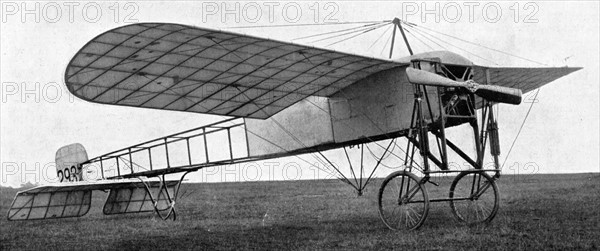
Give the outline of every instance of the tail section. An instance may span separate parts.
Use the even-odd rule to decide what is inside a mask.
[[[26,220],[77,217],[86,216],[91,206],[91,198],[93,190],[111,190],[103,209],[104,214],[111,215],[128,213],[155,212],[163,219],[176,218],[174,207],[181,180],[165,180],[153,181],[146,179],[125,179],[103,180],[83,180],[82,163],[88,162],[88,156],[85,149],[81,144],[76,143],[62,147],[57,150],[55,158],[57,175],[61,184],[46,185],[33,188],[17,193],[8,212],[7,220]]]
[[[78,143],[68,145],[64,146],[58,149],[55,156],[55,160],[57,172],[58,177],[60,182],[74,182],[83,180],[81,163],[88,161],[88,156],[86,150],[82,145]]]

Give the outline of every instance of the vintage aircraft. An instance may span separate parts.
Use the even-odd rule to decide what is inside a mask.
[[[180,185],[186,174],[208,167],[312,153],[323,155],[324,151],[358,145],[362,150],[365,144],[374,142],[388,153],[396,138],[407,137],[403,170],[392,173],[383,181],[378,196],[380,217],[388,228],[414,230],[425,222],[431,202],[448,201],[457,219],[469,223],[490,222],[498,211],[498,189],[495,182],[500,175],[498,129],[493,107],[498,103],[521,104],[522,95],[581,68],[523,68],[478,66],[462,56],[446,51],[434,51],[412,55],[398,60],[380,59],[222,31],[170,23],[137,23],[113,29],[97,36],[80,49],[69,63],[65,73],[65,82],[70,92],[86,101],[103,104],[220,115],[225,118],[221,121],[132,146],[89,159],[83,145],[73,144],[60,148],[56,154],[57,175],[62,183],[37,187],[17,193],[8,213],[8,220],[22,220],[79,217],[90,211],[92,190],[110,190],[103,209],[104,215],[154,211],[164,219],[176,217],[174,208]],[[446,128],[462,125],[471,126],[475,140],[476,156],[471,156],[446,137]],[[457,172],[447,198],[429,198],[426,187],[432,174]],[[380,163],[380,157],[370,175],[363,180],[361,155],[360,182],[354,174],[354,182],[343,174],[344,181],[362,193]],[[467,170],[451,170],[448,161],[449,149],[473,166]],[[487,145],[494,160],[494,166],[484,168],[484,155]],[[396,19],[390,22],[406,38],[402,25],[415,25]],[[182,173],[178,180],[166,180],[166,174]],[[423,159],[421,166],[413,160],[419,156]],[[430,146],[431,139],[437,144],[437,150]],[[390,139],[387,147],[378,143]]]

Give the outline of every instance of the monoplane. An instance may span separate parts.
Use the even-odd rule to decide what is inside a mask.
[[[57,175],[62,183],[36,187],[17,194],[8,212],[8,220],[51,219],[82,216],[89,212],[93,190],[110,190],[102,211],[106,215],[155,211],[162,219],[175,218],[175,203],[182,180],[189,173],[209,167],[307,154],[318,154],[339,170],[322,152],[334,149],[343,149],[353,169],[347,149],[357,145],[361,152],[360,171],[347,175],[340,171],[341,179],[362,194],[382,160],[399,138],[407,138],[401,170],[392,173],[383,180],[378,195],[379,214],[385,225],[392,229],[417,229],[427,218],[430,202],[448,202],[457,219],[470,224],[485,223],[493,219],[499,208],[499,193],[496,182],[500,176],[498,121],[493,108],[500,103],[518,105],[522,100],[522,95],[579,69],[570,67],[552,67],[534,68],[481,66],[453,52],[435,51],[413,54],[404,31],[416,25],[395,18],[390,24],[401,34],[411,55],[397,60],[375,58],[230,32],[170,23],[137,23],[116,28],[98,35],[80,49],[67,66],[64,79],[69,91],[77,97],[93,103],[194,113],[220,115],[223,120],[89,158],[82,144],[73,144],[60,148],[56,154]],[[474,138],[475,156],[469,155],[448,137],[447,127],[470,126]],[[456,173],[446,198],[430,198],[426,188],[432,174]],[[371,143],[385,150],[368,176],[364,175],[362,155],[366,145]],[[451,152],[468,162],[471,168],[455,170],[449,162]],[[484,165],[486,150],[491,154],[493,165]],[[180,173],[180,179],[169,180],[166,175]]]

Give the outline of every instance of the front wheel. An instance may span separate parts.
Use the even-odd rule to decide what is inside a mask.
[[[379,214],[382,220],[387,227],[393,230],[413,230],[419,228],[424,222],[427,216],[429,208],[429,201],[427,192],[424,185],[417,176],[409,172],[403,171],[399,171],[391,174],[384,180],[380,188],[378,196]]]
[[[470,225],[490,222],[495,216],[499,208],[499,194],[497,186],[493,178],[484,172],[461,172],[454,180],[451,186],[449,194],[450,202],[450,206],[455,217],[460,221]]]

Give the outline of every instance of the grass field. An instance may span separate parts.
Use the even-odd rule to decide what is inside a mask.
[[[16,189],[1,188],[0,250],[27,249],[35,250],[74,249],[124,249],[129,250],[168,249],[172,250],[191,249],[419,249],[524,249],[530,250],[567,249],[600,249],[600,174],[571,174],[567,175],[535,175],[503,176],[498,183],[501,194],[500,211],[492,223],[485,226],[464,226],[455,221],[447,203],[433,203],[427,221],[418,231],[398,232],[388,230],[379,218],[377,208],[377,191],[381,180],[377,180],[362,197],[357,197],[350,187],[336,180],[309,181],[258,182],[207,184],[187,184],[182,187],[187,193],[178,202],[178,221],[163,221],[151,213],[110,216],[102,215],[101,209],[106,193],[95,191],[90,212],[82,218],[20,222],[8,222],[5,216]],[[448,179],[439,178],[440,188],[427,184],[432,196],[447,196]]]

